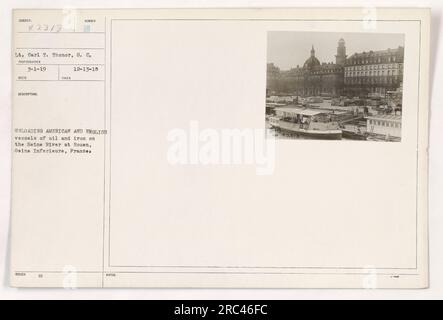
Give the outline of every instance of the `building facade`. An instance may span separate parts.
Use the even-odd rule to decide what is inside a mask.
[[[366,118],[367,124],[367,130],[369,133],[400,138],[401,136],[401,115],[377,115],[371,116]]]
[[[384,96],[390,91],[396,91],[401,85],[403,77],[403,72],[404,50],[402,46],[396,49],[390,49],[379,51],[373,51],[354,54],[346,60],[344,70],[344,77],[345,93],[348,95],[363,95],[371,93],[375,93]]]
[[[334,63],[321,63],[315,56],[315,50],[313,46],[310,55],[302,67],[298,66],[289,70],[283,71],[270,62],[267,66],[267,92],[284,93],[301,96],[319,96],[323,95],[332,96],[346,95],[351,96],[366,96],[370,93],[384,96],[390,91],[396,91],[401,86],[403,74],[403,60],[404,52],[403,47],[378,51],[356,53],[348,57],[346,53],[346,47],[344,39],[339,39]]]

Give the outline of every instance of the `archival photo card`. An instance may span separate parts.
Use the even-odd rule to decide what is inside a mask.
[[[281,9],[132,9],[15,10],[12,16],[12,192],[10,283],[12,287],[189,288],[424,288],[428,286],[427,191],[430,12],[425,9],[376,9],[369,15],[361,8],[289,8]]]
[[[298,32],[294,31],[268,31],[267,54],[266,117],[266,125],[269,133],[277,138],[288,139],[355,140],[401,142],[404,53],[404,34],[373,33]]]

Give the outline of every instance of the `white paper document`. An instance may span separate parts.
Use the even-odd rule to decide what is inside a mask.
[[[12,212],[10,284],[16,287],[215,287],[240,288],[424,288],[428,286],[427,197],[428,98],[430,11],[426,9],[318,9],[18,9],[13,11],[12,78]]]

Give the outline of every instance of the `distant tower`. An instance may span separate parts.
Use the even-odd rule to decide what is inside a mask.
[[[341,38],[338,42],[337,52],[336,59],[336,64],[340,65],[344,65],[346,58],[346,51],[345,42],[343,38]]]
[[[315,51],[313,45],[312,46],[311,53],[311,57],[315,57]]]

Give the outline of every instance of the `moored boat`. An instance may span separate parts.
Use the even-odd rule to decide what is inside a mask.
[[[367,134],[363,133],[355,132],[351,130],[342,129],[342,134],[343,138],[349,139],[352,140],[367,140]]]
[[[315,139],[336,140],[342,140],[342,131],[336,121],[331,121],[331,110],[324,110],[307,108],[291,107],[284,107],[282,108],[275,108],[276,116],[269,117],[269,123],[271,127],[285,134]]]
[[[356,125],[348,124],[346,124],[342,126],[342,134],[343,138],[349,139],[352,140],[367,140],[368,136],[368,134],[364,128],[363,130],[363,127]]]

